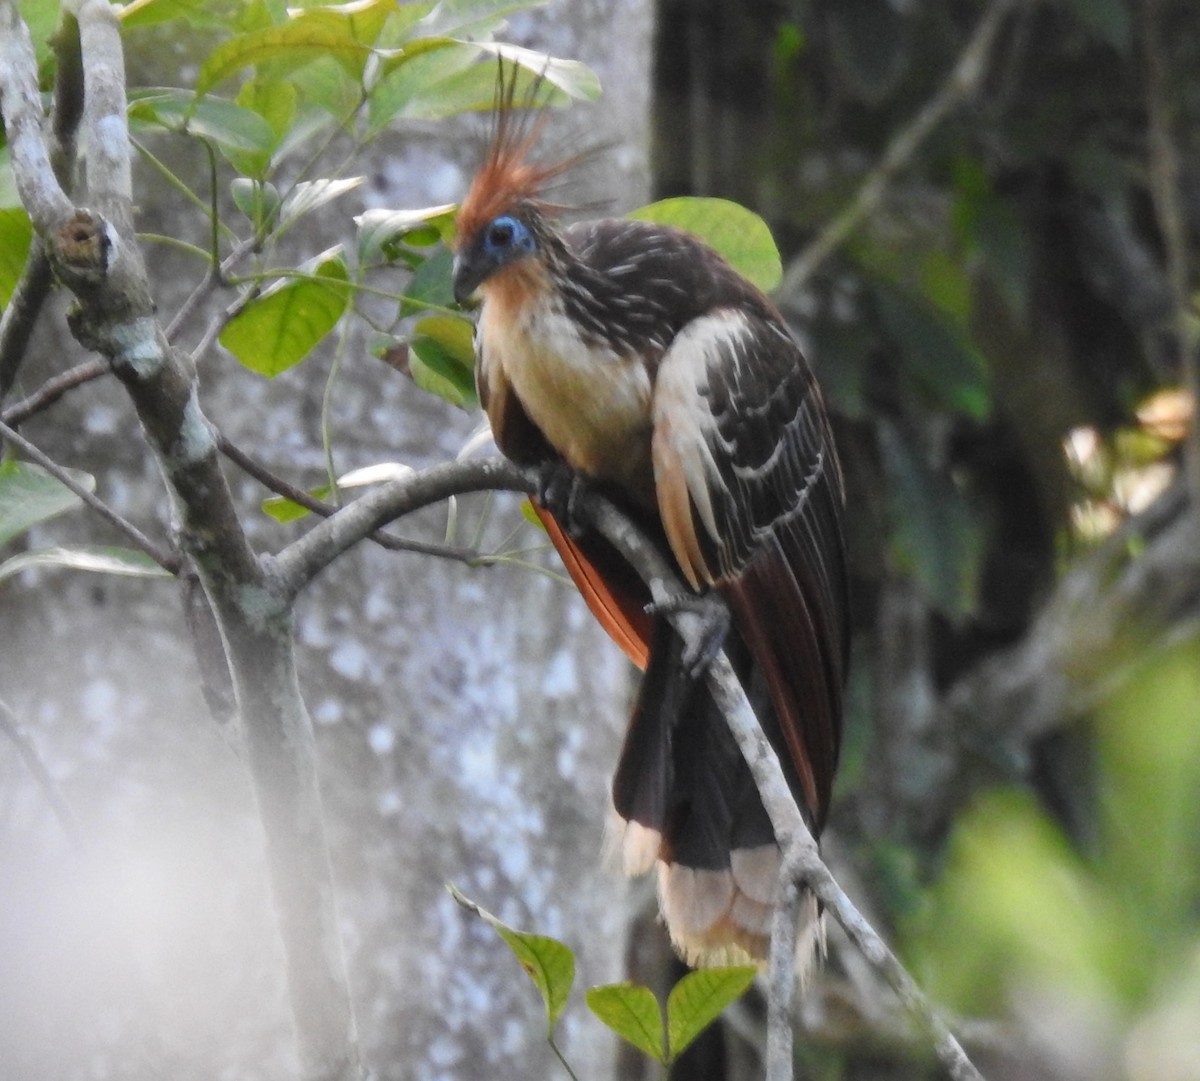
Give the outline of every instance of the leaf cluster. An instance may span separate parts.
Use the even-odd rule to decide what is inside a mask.
[[[666,1068],[670,1066],[720,1014],[749,988],[759,970],[754,966],[734,966],[690,971],[671,989],[664,1008],[650,988],[628,982],[592,987],[585,993],[586,1004],[594,1015],[623,1039]],[[574,955],[568,946],[550,937],[515,930],[451,886],[447,886],[455,901],[486,923],[505,942],[538,991],[545,1007],[548,1041],[562,1060],[562,1054],[554,1043],[554,1029],[568,1001],[575,977]]]

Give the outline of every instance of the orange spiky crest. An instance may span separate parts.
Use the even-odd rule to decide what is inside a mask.
[[[456,215],[455,250],[461,249],[484,227],[501,214],[531,212],[545,219],[566,208],[545,201],[541,196],[548,186],[587,155],[576,155],[548,165],[533,163],[530,158],[549,119],[544,111],[534,113],[545,76],[538,76],[521,103],[515,101],[518,66],[513,64],[511,77],[507,77],[501,59],[499,65],[493,127],[486,154]]]

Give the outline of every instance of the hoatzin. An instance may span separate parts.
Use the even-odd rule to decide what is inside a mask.
[[[571,474],[606,494],[656,540],[697,595],[716,590],[732,617],[724,645],[814,832],[824,825],[838,754],[848,635],[841,473],[818,385],[783,320],[769,299],[701,241],[675,228],[633,220],[607,219],[560,226],[561,207],[546,202],[545,188],[575,161],[538,165],[532,157],[542,124],[518,105],[503,74],[491,144],[457,215],[453,287],[458,301],[482,300],[476,332],[477,388],[499,449],[513,461]],[[644,673],[612,786],[624,870],[637,875],[657,866],[661,913],[679,954],[693,966],[766,957],[780,860],[774,834],[749,772],[684,643],[638,578],[605,541],[568,520],[570,500],[543,496],[534,505],[591,611]],[[807,924],[816,931],[816,904],[809,898]]]

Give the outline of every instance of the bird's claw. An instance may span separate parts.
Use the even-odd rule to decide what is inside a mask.
[[[583,498],[588,488],[587,482],[582,475],[561,460],[549,463],[541,468],[538,486],[538,501],[546,509],[574,540],[579,540],[587,530],[581,511]]]
[[[684,648],[681,661],[689,677],[699,679],[721,651],[731,623],[728,607],[721,598],[713,594],[680,593],[647,605],[644,610],[651,615],[665,615],[689,613],[697,617],[692,626],[679,630],[684,639]]]

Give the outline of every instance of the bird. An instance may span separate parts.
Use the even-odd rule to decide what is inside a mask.
[[[660,914],[678,955],[692,967],[766,960],[782,856],[750,772],[703,678],[704,659],[671,625],[669,605],[653,606],[647,586],[604,538],[580,523],[570,507],[580,491],[604,493],[661,550],[685,584],[679,606],[717,600],[728,620],[709,620],[782,764],[793,795],[814,835],[825,826],[839,751],[849,640],[844,481],[821,388],[774,303],[702,240],[672,226],[609,216],[563,224],[568,208],[547,198],[563,177],[590,159],[587,153],[543,162],[539,145],[547,114],[501,68],[488,147],[456,214],[452,269],[454,298],[465,308],[476,304],[475,355],[478,396],[500,452],[547,479],[533,505],[592,613],[643,673],[611,784],[618,859],[630,876],[656,871]],[[821,936],[818,903],[806,896],[798,939],[811,957]]]

